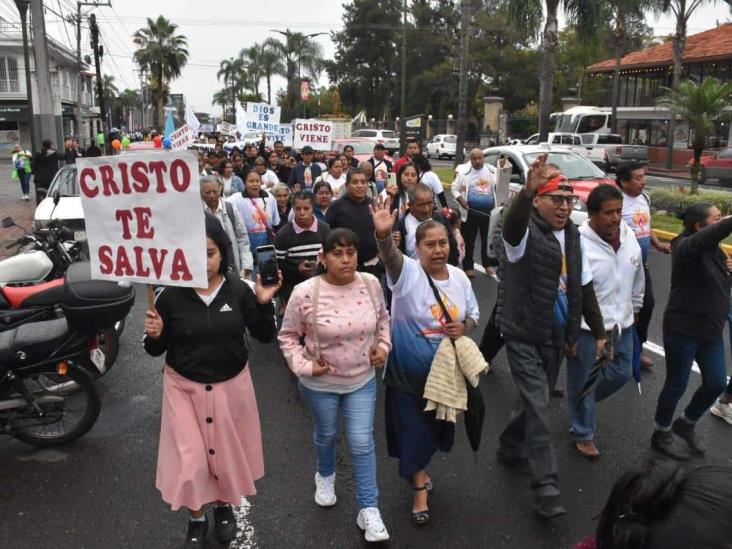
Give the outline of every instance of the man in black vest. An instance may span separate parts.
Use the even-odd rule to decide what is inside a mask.
[[[503,219],[503,250],[498,274],[500,281],[497,309],[497,324],[504,338],[512,376],[519,390],[520,399],[509,424],[501,435],[497,456],[503,463],[526,473],[530,471],[535,499],[533,508],[541,518],[551,518],[567,513],[559,499],[558,467],[551,439],[550,412],[550,390],[554,386],[564,354],[575,356],[582,315],[596,337],[598,355],[604,349],[606,338],[603,321],[592,286],[592,273],[588,266],[583,267],[579,231],[569,217],[577,200],[571,186],[556,166],[546,165],[545,153],[532,164],[525,185],[512,201]]]

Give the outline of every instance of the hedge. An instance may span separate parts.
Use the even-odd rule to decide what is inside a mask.
[[[690,205],[695,203],[704,202],[710,203],[716,205],[724,216],[732,214],[732,192],[700,190],[698,193],[693,195],[686,189],[682,191],[676,188],[663,187],[654,189],[650,192],[651,204],[655,210],[663,210],[674,213],[681,213]]]

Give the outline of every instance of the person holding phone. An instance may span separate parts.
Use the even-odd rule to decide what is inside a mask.
[[[287,302],[293,288],[298,284],[310,278],[316,274],[316,262],[328,235],[330,228],[327,223],[316,218],[314,214],[314,195],[304,190],[294,194],[293,201],[293,219],[277,232],[275,239],[275,247],[277,260],[283,273],[283,287],[279,294],[280,300]]]
[[[270,342],[275,334],[274,312],[272,299],[281,285],[281,274],[277,284],[265,288],[258,278],[254,291],[229,270],[231,244],[224,228],[215,216],[205,213],[208,286],[201,288],[166,287],[158,294],[153,310],[146,313],[144,347],[151,356],[166,355],[163,373],[163,395],[160,440],[158,451],[156,486],[174,511],[186,506],[191,513],[185,547],[205,547],[208,526],[204,506],[214,504],[215,534],[221,544],[235,539],[236,522],[231,505],[241,505],[241,497],[256,494],[254,482],[264,475],[261,433],[256,400],[248,365],[248,348],[244,333],[245,329],[255,338],[263,342]]]
[[[336,229],[329,234],[320,257],[320,273],[295,287],[287,306],[279,336],[280,346],[290,368],[298,377],[301,398],[312,414],[315,422],[315,444],[317,456],[317,470],[315,476],[315,503],[322,507],[332,507],[337,501],[335,489],[336,449],[340,409],[343,417],[353,465],[359,511],[356,522],[369,542],[389,540],[389,535],[379,512],[373,425],[377,387],[375,369],[383,367],[391,347],[390,323],[379,281],[372,275],[358,272],[358,236],[349,229]]]

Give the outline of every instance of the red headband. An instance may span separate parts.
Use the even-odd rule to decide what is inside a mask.
[[[558,174],[549,180],[539,188],[537,192],[537,196],[541,196],[543,195],[557,190],[561,187],[569,187],[571,190],[571,186],[564,175]]]

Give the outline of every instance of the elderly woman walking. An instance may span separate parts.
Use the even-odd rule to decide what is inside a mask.
[[[394,294],[391,307],[393,348],[385,374],[386,394],[386,426],[389,455],[399,458],[399,474],[413,481],[414,495],[412,510],[412,520],[418,527],[429,522],[428,493],[432,491],[432,481],[426,470],[432,456],[438,449],[446,452],[451,449],[454,439],[454,422],[436,420],[435,412],[425,412],[426,401],[423,397],[426,381],[437,350],[444,337],[456,339],[464,335],[477,325],[479,318],[477,301],[468,277],[459,269],[447,263],[450,252],[447,227],[441,223],[430,219],[417,226],[415,238],[418,261],[403,255],[395,245],[392,233],[398,214],[396,210],[392,211],[389,202],[380,201],[373,206],[373,219],[379,254],[386,268],[388,286]],[[442,304],[436,302],[438,293]]]
[[[317,471],[315,475],[315,502],[322,507],[330,507],[336,504],[335,483],[336,445],[340,409],[343,416],[353,464],[359,510],[357,524],[364,532],[366,540],[372,542],[390,539],[379,512],[373,423],[376,397],[375,368],[382,368],[391,347],[390,322],[378,279],[372,275],[358,272],[357,235],[349,229],[336,229],[327,237],[321,256],[321,274],[296,286],[288,303],[279,337],[281,347],[290,368],[298,377],[301,397],[312,413],[315,424],[314,440],[317,453]]]

